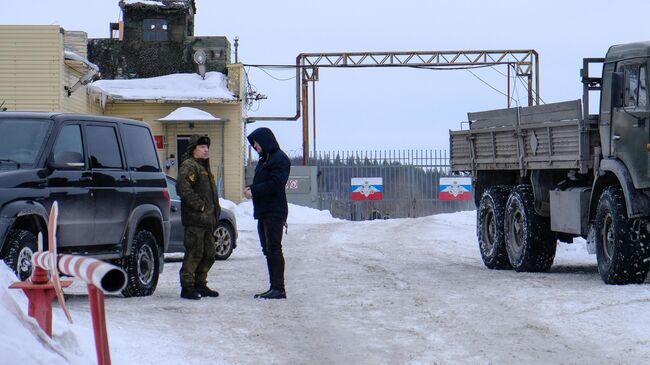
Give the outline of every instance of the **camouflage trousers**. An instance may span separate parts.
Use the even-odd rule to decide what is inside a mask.
[[[212,229],[201,227],[187,226],[184,232],[184,242],[185,252],[181,269],[180,270],[180,281],[182,287],[206,286],[207,282],[207,275],[215,260],[216,250]]]

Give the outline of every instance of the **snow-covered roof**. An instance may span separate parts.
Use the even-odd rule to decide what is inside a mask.
[[[180,107],[172,112],[168,115],[157,120],[167,122],[179,121],[177,122],[188,121],[220,121],[223,119],[213,116],[212,114],[196,108],[188,107]]]
[[[99,80],[92,83],[90,87],[91,92],[95,92],[114,100],[143,100],[186,101],[216,101],[235,100],[234,95],[227,89],[227,80],[224,74],[215,71],[206,73],[206,78],[202,79],[200,75],[194,73],[174,74],[156,77],[139,79]]]
[[[165,6],[184,7],[189,5],[188,2],[180,0],[178,1],[166,1],[164,4],[162,1],[148,0],[123,0],[126,6],[127,5],[135,5],[139,4],[148,5],[161,6]]]
[[[84,57],[70,50],[64,50],[64,59],[78,61],[83,63],[90,68],[96,71],[99,71],[99,67],[93,63],[89,61]]]

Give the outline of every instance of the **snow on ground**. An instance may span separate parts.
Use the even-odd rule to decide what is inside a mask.
[[[485,269],[480,258],[475,237],[475,211],[416,218],[350,222],[331,218],[328,213],[290,205],[289,229],[284,241],[288,300],[266,301],[253,299],[253,294],[267,289],[266,266],[259,248],[250,202],[231,207],[235,208],[239,228],[238,247],[227,261],[216,262],[209,275],[209,284],[220,291],[221,297],[190,301],[179,299],[178,262],[167,262],[156,292],[151,297],[135,298],[107,297],[106,307],[113,364],[512,364],[639,364],[650,358],[650,332],[646,329],[650,318],[648,285],[605,286],[598,275],[595,257],[587,254],[583,240],[571,245],[560,243],[554,265],[549,273],[520,273]],[[57,308],[54,329],[75,334],[55,337],[53,343],[72,359],[94,359],[92,328],[85,286],[77,282],[65,292],[76,323],[68,326]],[[17,314],[12,301],[27,306],[16,292],[11,290],[12,303],[4,291],[0,319],[4,325],[0,340],[0,364],[12,347],[4,344],[8,339],[28,343],[30,363],[66,363],[42,340],[37,340]],[[19,363],[19,357],[10,357],[12,363]],[[3,279],[3,291],[10,280]]]

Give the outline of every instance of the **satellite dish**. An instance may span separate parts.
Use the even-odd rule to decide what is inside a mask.
[[[205,64],[207,57],[205,51],[201,50],[203,49],[198,49],[200,50],[195,51],[193,57],[194,62],[199,65],[201,65]]]

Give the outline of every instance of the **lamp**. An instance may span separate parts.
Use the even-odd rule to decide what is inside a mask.
[[[205,79],[206,69],[206,68],[205,64],[207,60],[207,56],[204,50],[200,49],[196,50],[193,55],[193,60],[198,66],[198,71],[202,78]]]

